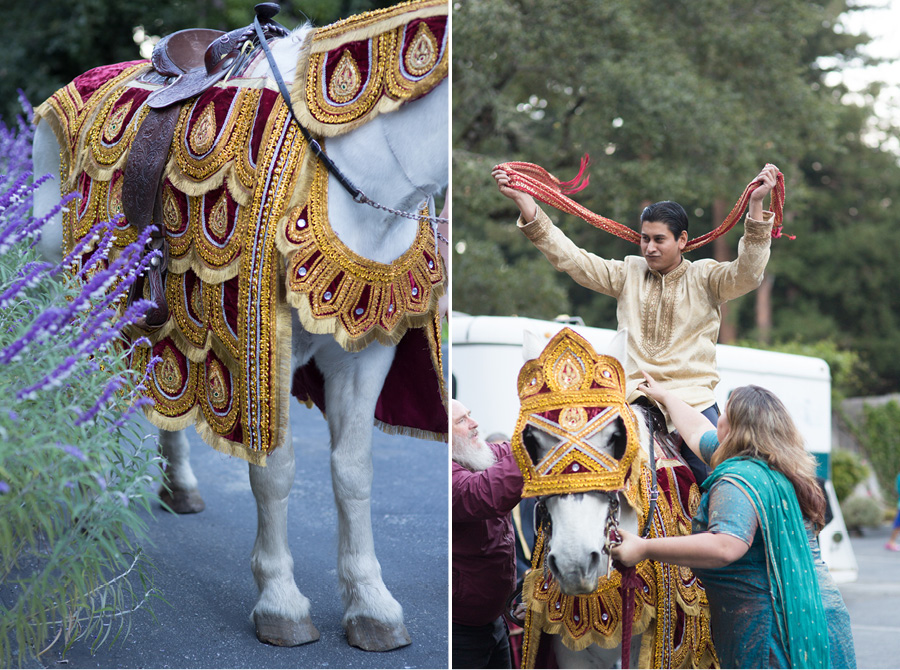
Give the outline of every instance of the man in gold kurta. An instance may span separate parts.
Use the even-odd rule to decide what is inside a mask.
[[[682,400],[704,413],[715,423],[719,414],[713,392],[719,380],[716,363],[716,349],[723,303],[752,291],[760,285],[769,256],[773,214],[762,209],[763,198],[774,188],[778,169],[767,164],[756,178],[763,183],[751,194],[744,235],[740,240],[737,259],[728,263],[707,259],[691,262],[681,255],[688,240],[686,212],[677,203],[666,201],[646,207],[641,216],[641,256],[627,256],[623,261],[606,259],[578,247],[557,227],[528,194],[508,187],[508,174],[496,167],[492,173],[502,194],[513,200],[521,211],[517,225],[558,270],[567,273],[578,283],[590,289],[617,298],[618,329],[628,328],[629,351],[637,366],[628,371],[627,399],[631,403],[643,395],[637,386],[644,381],[640,370],[646,371]]]

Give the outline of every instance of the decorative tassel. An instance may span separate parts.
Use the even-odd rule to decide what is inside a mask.
[[[632,667],[630,658],[631,648],[632,627],[634,614],[635,590],[641,586],[641,580],[637,573],[636,566],[626,567],[615,560],[614,567],[619,572],[621,579],[619,589],[622,605],[621,666],[624,669]]]
[[[589,185],[589,174],[585,174],[587,168],[590,164],[589,154],[585,154],[581,160],[579,172],[575,178],[569,181],[559,183],[561,193],[567,195],[573,194],[582,190]]]

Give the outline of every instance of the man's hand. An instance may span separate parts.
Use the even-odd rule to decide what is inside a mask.
[[[779,171],[777,167],[771,164],[766,164],[754,181],[760,182],[760,186],[751,193],[748,213],[751,218],[758,221],[762,220],[763,209],[762,204],[765,197],[771,192],[775,185],[777,180],[777,176]]]
[[[508,174],[498,166],[494,166],[491,174],[497,183],[500,193],[514,201],[519,209],[522,216],[526,223],[533,221],[537,215],[537,206],[532,196],[510,187]]]

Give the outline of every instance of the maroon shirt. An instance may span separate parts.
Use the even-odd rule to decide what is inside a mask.
[[[508,443],[489,445],[497,457],[497,463],[482,472],[473,472],[454,462],[452,473],[452,619],[454,623],[473,626],[485,625],[497,619],[504,611],[507,598],[514,591],[516,583],[515,541],[510,512],[520,500],[523,486],[523,478]]]

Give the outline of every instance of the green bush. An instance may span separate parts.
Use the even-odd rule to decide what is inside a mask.
[[[866,454],[886,500],[896,503],[897,499],[896,479],[900,468],[900,405],[895,400],[879,406],[865,405],[863,409],[863,418],[859,424],[850,424],[851,429]]]
[[[115,309],[122,288],[127,291],[129,280],[115,282],[104,250],[110,238],[98,228],[93,247],[57,266],[41,261],[31,246],[42,225],[29,214],[34,185],[29,178],[28,132],[10,133],[0,122],[0,213],[0,667],[35,662],[56,643],[67,649],[77,640],[88,640],[92,650],[128,631],[131,614],[157,595],[139,542],[147,536],[138,510],[148,510],[155,497],[148,485],[160,472],[160,459],[135,431],[127,416],[141,404],[120,333],[129,316]],[[121,265],[140,271],[142,250],[134,249]],[[84,286],[74,269],[80,266],[88,280]]]
[[[845,450],[837,449],[832,452],[832,480],[838,500],[842,501],[850,495],[856,486],[869,476],[869,470],[855,453]]]
[[[884,508],[873,498],[862,496],[851,496],[841,503],[841,509],[847,529],[860,531],[864,528],[872,528],[880,526],[884,519]]]

